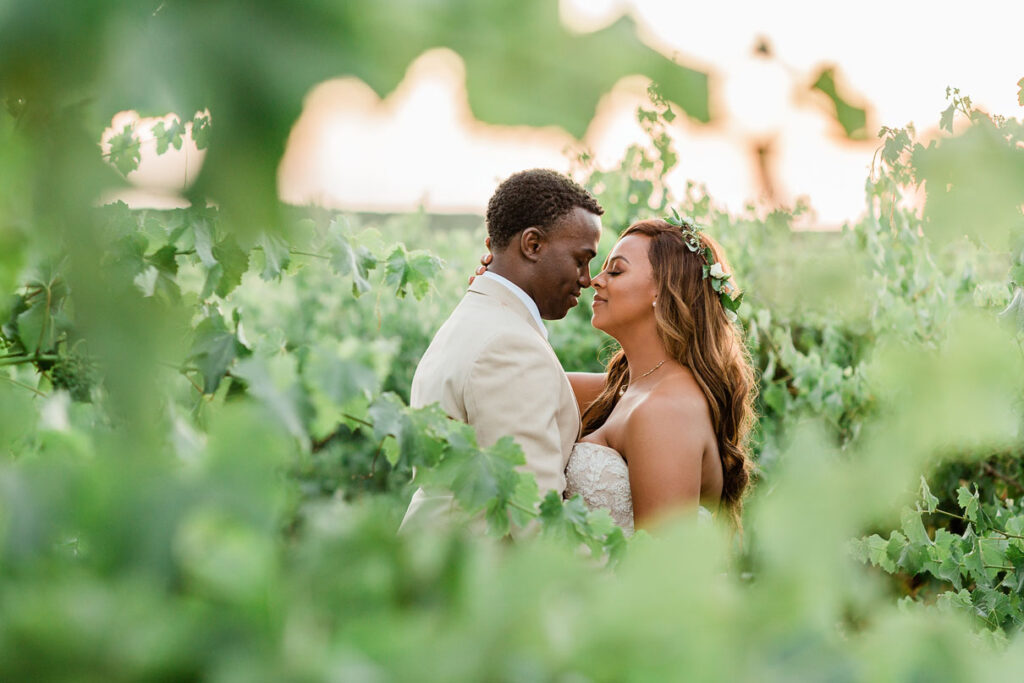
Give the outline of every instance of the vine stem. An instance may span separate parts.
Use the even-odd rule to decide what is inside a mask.
[[[933,512],[945,515],[952,518],[960,520],[966,522],[968,521],[965,517],[948,512],[938,508]]]
[[[1009,533],[998,529],[992,529],[993,533],[997,533],[1007,538],[1020,539],[1024,539],[1024,536],[1016,534]]]
[[[0,375],[0,379],[1,378],[18,386],[26,389],[36,394],[41,397],[46,398],[49,396],[41,391],[31,386],[18,381],[4,375]]]
[[[357,423],[367,427],[373,428],[375,426],[373,424],[363,419],[345,413],[341,415],[346,419]],[[394,436],[392,435],[386,435],[389,436]]]
[[[59,356],[55,354],[43,354],[35,355],[14,354],[0,357],[0,367],[18,365],[40,360],[47,360],[54,361],[58,360]]]
[[[292,254],[300,255],[319,258],[324,259],[330,259],[330,256],[316,253],[293,249],[289,249],[289,252]]]
[[[513,501],[507,501],[507,505],[530,515],[533,517],[539,517],[539,513],[535,510],[531,508],[526,507]]]

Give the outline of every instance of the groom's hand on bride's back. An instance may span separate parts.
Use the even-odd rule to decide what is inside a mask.
[[[481,265],[475,270],[475,274],[470,276],[468,280],[469,284],[472,284],[476,276],[482,275],[487,270],[487,266],[491,263],[493,257],[489,250],[491,242],[490,237],[486,237],[485,244],[489,252],[483,255],[480,260]]]

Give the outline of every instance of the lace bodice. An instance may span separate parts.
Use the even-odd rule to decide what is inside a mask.
[[[588,508],[593,509],[601,508],[607,510],[615,523],[629,535],[634,532],[633,510],[627,465],[625,461],[615,449],[590,442],[577,442],[573,448],[566,469],[566,486],[565,495],[567,499],[580,494]]]
[[[627,536],[634,534],[633,506],[627,464],[619,452],[610,447],[588,442],[577,442],[574,446],[567,465],[565,498],[569,499],[579,493],[589,509],[606,509],[616,524],[622,527]],[[700,522],[709,522],[712,518],[712,512],[703,506],[699,506],[697,511]]]

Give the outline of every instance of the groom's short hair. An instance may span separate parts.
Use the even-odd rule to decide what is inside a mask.
[[[498,186],[488,203],[486,221],[492,248],[502,249],[508,245],[516,234],[529,227],[536,227],[544,230],[578,206],[596,215],[602,215],[604,210],[587,190],[566,176],[548,169],[532,169],[513,174]]]

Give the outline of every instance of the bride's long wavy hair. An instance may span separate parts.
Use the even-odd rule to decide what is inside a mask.
[[[710,278],[703,278],[704,257],[688,249],[680,229],[663,220],[654,219],[633,223],[621,237],[638,234],[650,237],[649,257],[658,291],[655,312],[658,334],[670,357],[691,370],[707,401],[723,470],[722,501],[736,529],[740,532],[743,497],[753,468],[749,455],[749,436],[755,418],[754,405],[757,389],[749,354],[738,327],[730,321]],[[606,365],[607,379],[602,392],[585,410],[582,419],[584,436],[604,424],[618,400],[620,389],[628,384],[628,363],[620,348]],[[702,245],[709,248],[728,274],[732,272],[719,245],[702,232]]]

